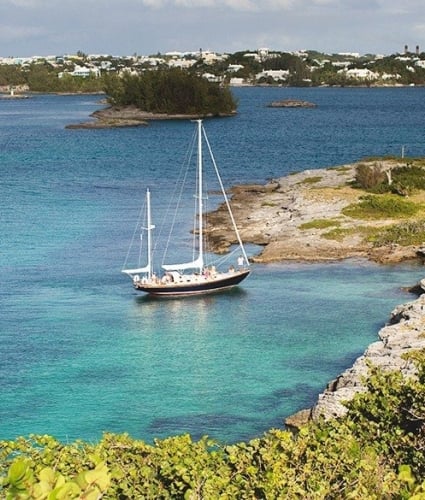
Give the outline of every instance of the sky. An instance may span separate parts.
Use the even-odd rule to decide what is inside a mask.
[[[80,51],[87,54],[132,55],[150,55],[174,51],[187,52],[205,50],[226,53],[263,48],[285,52],[301,50],[315,50],[326,53],[352,52],[390,55],[403,52],[406,45],[412,53],[419,46],[420,52],[425,51],[425,17],[424,0],[168,0],[0,0],[0,57],[21,57],[72,54]]]

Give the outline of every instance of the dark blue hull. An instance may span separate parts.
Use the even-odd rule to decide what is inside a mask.
[[[161,297],[186,296],[201,294],[205,294],[217,292],[228,289],[237,285],[250,274],[250,270],[244,270],[222,278],[208,281],[196,282],[165,284],[151,285],[153,284],[143,284],[139,282],[135,284],[135,289],[153,296]]]

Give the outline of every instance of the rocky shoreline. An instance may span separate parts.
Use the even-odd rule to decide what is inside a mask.
[[[332,168],[304,171],[273,180],[264,185],[244,185],[234,187],[231,191],[231,206],[243,241],[261,246],[261,252],[252,258],[253,262],[266,263],[288,261],[307,261],[316,262],[337,260],[351,258],[364,258],[381,263],[394,263],[419,257],[419,246],[409,246],[391,245],[376,247],[366,240],[365,235],[369,229],[383,228],[399,221],[393,219],[361,220],[347,216],[342,213],[343,208],[358,201],[366,192],[352,187],[357,163]],[[225,205],[208,215],[208,227],[209,237],[216,251],[224,254],[235,241],[226,214]],[[380,163],[396,166],[396,160],[385,160]],[[360,162],[364,164],[375,164],[373,160]],[[423,194],[418,194],[418,202],[422,201]]]
[[[98,110],[90,115],[95,120],[74,124],[69,124],[64,128],[71,129],[89,129],[112,128],[134,127],[147,126],[151,120],[189,120],[201,118],[206,118],[206,116],[184,114],[169,114],[151,113],[141,110],[134,106],[109,106],[102,109]],[[233,116],[233,114],[221,116]]]
[[[260,245],[264,249],[251,260],[265,263],[277,261],[327,261],[357,257],[364,258],[382,263],[399,262],[404,260],[423,258],[423,252],[419,246],[406,247],[391,245],[376,248],[365,240],[367,229],[382,228],[400,221],[392,220],[357,220],[342,214],[342,209],[348,205],[357,202],[365,192],[351,187],[357,163],[334,168],[306,171],[271,181],[265,185],[236,186],[232,191],[231,204],[243,241]],[[329,384],[313,408],[300,411],[284,421],[289,428],[298,428],[310,420],[314,420],[322,416],[329,418],[342,416],[346,410],[343,402],[352,399],[357,392],[364,390],[363,379],[368,373],[368,362],[389,370],[399,370],[407,376],[414,373],[414,365],[401,357],[404,353],[425,347],[425,294],[414,301],[398,307],[392,312],[390,322],[379,333],[380,340],[370,345],[364,354],[355,361],[354,365]],[[224,218],[224,207],[220,207],[216,212],[209,215],[210,235],[217,251],[226,252],[233,241]],[[415,287],[417,293],[425,292],[425,280]],[[397,165],[396,161],[385,160],[383,166]],[[417,202],[422,202],[422,195],[418,194]]]
[[[303,410],[285,419],[285,424],[292,428],[299,428],[310,420],[316,420],[322,417],[328,419],[342,417],[347,411],[344,402],[352,399],[357,393],[366,390],[364,382],[369,370],[368,365],[370,363],[385,370],[391,371],[398,370],[406,377],[413,376],[417,373],[414,364],[403,357],[406,353],[425,349],[425,279],[419,283],[422,293],[416,300],[396,307],[392,312],[388,324],[379,331],[378,335],[380,340],[371,344],[361,356],[354,362],[353,366],[349,368],[334,380],[329,383],[323,393],[319,395],[317,403],[310,409]]]
[[[284,99],[286,100],[276,101],[272,101],[268,106],[268,107],[275,108],[314,108],[318,106],[314,103],[308,101],[296,99]]]

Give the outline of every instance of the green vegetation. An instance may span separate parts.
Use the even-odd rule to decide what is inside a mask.
[[[342,241],[343,241],[345,237],[350,235],[354,233],[354,229],[352,228],[343,228],[337,227],[333,229],[322,234],[321,237],[329,240]]]
[[[307,424],[295,437],[290,431],[271,430],[258,439],[232,445],[223,445],[205,437],[195,442],[187,435],[158,440],[151,446],[126,435],[105,434],[100,442],[93,444],[81,442],[63,444],[48,436],[33,436],[0,442],[0,497],[8,499],[123,499],[127,498],[166,499],[228,499],[232,498],[281,499],[391,498],[423,500],[425,496],[425,460],[423,451],[425,444],[425,352],[417,352],[410,355],[418,367],[418,377],[405,379],[399,371],[389,373],[372,367],[367,380],[367,392],[358,394],[347,406],[348,415],[337,420]]]
[[[362,189],[369,190],[374,190],[375,193],[378,189],[378,187],[385,183],[386,175],[379,163],[374,163],[373,165],[369,165],[364,163],[357,164],[355,176],[354,186]]]
[[[243,50],[232,54],[210,54],[201,52],[176,55],[160,54],[145,56],[134,54],[130,56],[88,55],[81,51],[73,55],[44,58],[40,57],[11,59],[7,64],[0,64],[0,87],[23,87],[25,91],[56,92],[100,92],[104,90],[104,80],[107,75],[143,74],[150,72],[173,70],[180,63],[185,72],[200,76],[205,75],[222,85],[226,85],[234,78],[242,78],[247,84],[282,85],[290,87],[339,86],[419,85],[425,85],[425,68],[421,66],[425,60],[425,53],[416,54],[408,53],[402,60],[398,53],[382,58],[374,55],[326,54],[311,50],[295,53],[272,51]],[[94,76],[86,77],[72,74],[78,65],[92,71]]]
[[[155,113],[184,114],[222,115],[235,113],[236,104],[229,89],[210,82],[204,78],[179,69],[144,72],[142,75],[109,76],[106,80],[105,90],[111,103],[120,106],[132,105],[142,110]]]
[[[380,162],[376,162],[371,165],[364,163],[359,164],[356,168],[354,186],[375,193],[392,193],[405,196],[411,194],[415,191],[425,189],[425,171],[423,159],[413,159],[408,161],[406,165],[402,166],[384,168]]]
[[[425,220],[423,219],[416,221],[409,221],[399,224],[393,225],[388,228],[378,231],[368,239],[376,246],[380,246],[392,244],[397,244],[402,246],[417,245],[422,245],[425,241]]]
[[[301,224],[298,228],[302,230],[315,229],[325,229],[331,227],[340,225],[340,221],[339,221],[335,219],[317,219]]]
[[[338,241],[342,241],[348,236],[358,234],[362,235],[368,241],[372,241],[372,240],[380,230],[377,228],[365,225],[367,226],[360,226],[343,228],[341,227],[336,227],[322,234],[321,237],[326,239]]]
[[[60,77],[62,68],[54,67],[47,63],[37,64],[34,63],[23,68],[17,66],[5,65],[0,65],[0,86],[9,86],[13,87],[20,86],[27,86],[30,91],[35,92],[46,92],[59,93],[66,92],[99,93],[103,91],[104,87],[104,81],[103,77],[97,78],[93,75],[85,78],[79,77],[74,77],[67,73]]]
[[[421,208],[418,204],[401,198],[395,195],[385,194],[387,195],[366,195],[360,198],[359,203],[351,204],[342,210],[343,214],[354,218],[363,219],[401,218],[415,215]]]

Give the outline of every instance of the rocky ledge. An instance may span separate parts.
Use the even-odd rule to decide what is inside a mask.
[[[308,101],[295,99],[285,99],[287,100],[275,101],[271,102],[267,107],[276,108],[313,108],[317,107],[317,105]]]
[[[319,395],[318,400],[312,409],[302,411],[286,419],[285,423],[290,427],[298,428],[310,420],[315,420],[322,416],[326,419],[342,417],[347,411],[344,402],[350,400],[359,392],[365,390],[364,381],[368,374],[368,363],[390,371],[398,370],[406,377],[416,375],[416,369],[414,364],[403,357],[405,353],[425,349],[425,294],[421,294],[416,300],[397,307],[392,311],[389,323],[378,332],[380,340],[370,345],[362,356],[355,361],[352,367],[348,369],[328,385],[323,393]],[[422,280],[419,286],[425,292],[425,280]]]
[[[366,241],[365,234],[375,228],[383,228],[401,221],[392,219],[360,220],[344,215],[341,211],[350,204],[358,202],[365,192],[352,187],[357,163],[324,169],[308,170],[273,180],[264,185],[243,185],[232,188],[231,205],[243,241],[261,246],[263,250],[251,260],[255,262],[264,263],[283,261],[326,261],[350,258],[364,258],[383,263],[397,262],[417,258],[420,247],[392,245],[377,247]],[[209,216],[209,236],[217,252],[225,253],[235,241],[226,213],[227,209],[223,206]],[[396,161],[383,160],[382,164],[398,165]],[[377,162],[362,161],[372,165]],[[424,193],[416,195],[424,197]],[[418,202],[424,201],[418,198]]]
[[[148,125],[149,121],[158,120],[180,120],[185,119],[189,120],[207,117],[193,114],[178,114],[152,113],[141,110],[134,106],[112,106],[98,110],[90,115],[94,120],[82,123],[66,125],[67,129],[87,129],[133,127],[144,126]],[[234,116],[232,114],[221,116]]]

